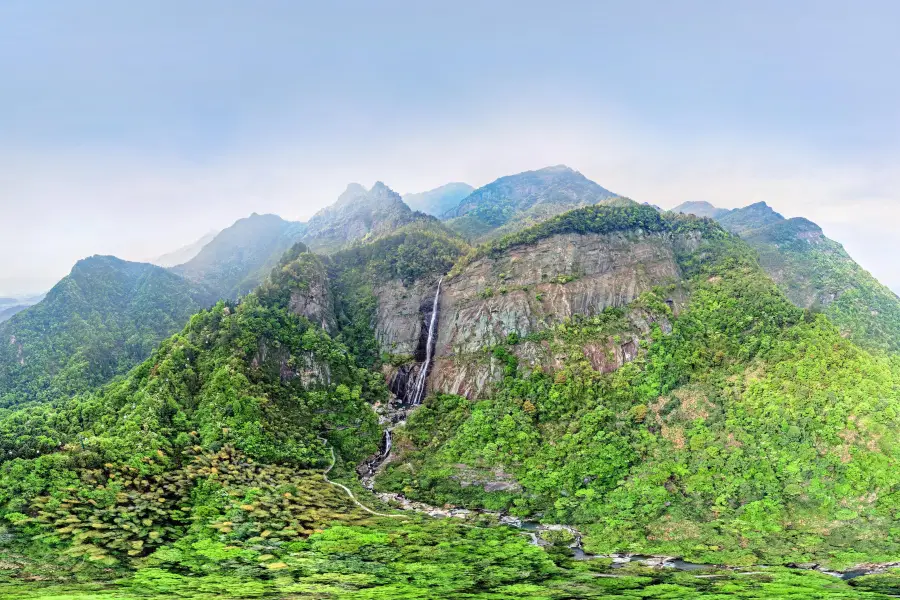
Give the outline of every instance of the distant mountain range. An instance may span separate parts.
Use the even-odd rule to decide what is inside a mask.
[[[461,201],[472,193],[476,189],[465,183],[456,182],[447,184],[426,192],[407,194],[403,196],[403,201],[412,209],[440,218],[457,207]]]
[[[47,295],[45,294],[40,294],[35,296],[22,297],[18,298],[6,297],[0,298],[0,323],[7,321],[14,315],[39,302]]]
[[[276,215],[261,215],[254,213],[249,217],[239,220],[218,234],[210,241],[190,260],[171,269],[175,273],[209,290],[210,294],[217,298],[226,299],[235,298],[245,294],[259,285],[277,263],[284,252],[301,239],[305,229],[305,224],[287,221]]]
[[[299,241],[318,253],[330,253],[405,231],[434,233],[455,257],[462,242],[452,241],[451,230],[473,241],[496,239],[579,206],[631,204],[566,166],[558,166],[501,177],[477,190],[459,182],[406,197],[432,215],[412,209],[400,196],[380,181],[370,189],[351,183],[334,204],[320,211],[306,223],[290,222],[275,215],[254,214],[213,235],[157,259],[165,264],[191,256],[168,270],[141,263],[130,263],[109,257],[94,257],[80,261],[43,301],[29,309],[29,301],[0,298],[0,336],[17,339],[0,353],[0,396],[11,402],[84,387],[120,373],[145,356],[158,341],[181,327],[189,314],[220,299],[236,299],[262,284],[287,250]],[[720,209],[706,202],[688,202],[673,210],[718,220],[723,227],[742,236],[758,252],[761,264],[795,304],[823,312],[864,346],[894,349],[900,347],[900,304],[897,297],[851,259],[840,245],[824,236],[816,225],[803,219],[785,219],[762,202],[737,210]],[[389,243],[423,244],[420,233],[404,233]],[[392,267],[404,280],[417,271],[398,265]],[[452,208],[443,212],[445,229],[433,215],[453,203]],[[23,392],[19,382],[27,380],[30,387]],[[155,315],[152,323],[146,320],[146,313]]]
[[[176,250],[147,261],[158,266],[169,268],[183,264],[189,261],[198,255],[205,245],[211,241],[218,235],[218,231],[212,230],[199,239],[192,243],[182,247]]]
[[[232,584],[256,596],[465,597],[605,597],[623,590],[644,597],[718,597],[746,584],[749,597],[776,597],[786,589],[779,578],[797,581],[801,562],[821,570],[882,571],[898,557],[900,467],[900,301],[806,218],[786,219],[763,202],[731,211],[695,201],[668,212],[618,196],[561,165],[501,178],[464,196],[443,220],[411,208],[385,184],[350,185],[337,201],[304,224],[255,213],[219,233],[187,262],[170,269],[98,255],[83,260],[38,303],[0,325],[0,528],[18,577],[71,577],[93,582],[132,576],[130,590],[185,591],[191,577],[221,597]],[[608,560],[575,561],[574,552],[682,557],[699,565],[740,565],[754,571],[695,574],[633,566],[612,573]],[[857,597],[849,584],[817,572],[794,597]],[[336,464],[344,480],[361,473],[352,497],[322,474]],[[428,513],[408,519],[372,518],[360,506],[374,510]],[[505,517],[541,522],[525,535],[501,524]],[[466,516],[448,507],[469,509],[468,522],[430,516]]]

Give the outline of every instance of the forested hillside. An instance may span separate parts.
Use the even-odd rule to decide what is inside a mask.
[[[88,389],[126,371],[149,355],[159,342],[187,322],[189,317],[211,301],[210,296],[175,274],[150,264],[126,262],[110,256],[95,256],[78,262],[69,275],[61,280],[40,303],[17,314],[0,326],[0,405],[9,406],[23,402],[65,397]]]
[[[218,234],[201,249],[197,255],[187,262],[172,268],[173,272],[207,288],[216,299],[234,299],[251,291],[265,280],[271,268],[275,266],[283,254],[301,238],[305,230],[305,224],[286,221],[275,215],[259,215],[255,213],[249,217],[239,220]]]
[[[585,549],[601,552],[620,550],[687,556],[699,562],[754,564],[816,561],[841,566],[872,560],[895,560],[900,549],[891,532],[896,516],[900,370],[897,356],[871,355],[843,337],[825,316],[803,311],[788,300],[759,266],[752,248],[705,220],[674,223],[703,233],[701,244],[677,257],[689,300],[674,314],[665,285],[648,291],[626,306],[614,306],[592,317],[572,318],[538,331],[524,332],[484,347],[482,360],[500,366],[501,380],[493,394],[469,399],[438,393],[410,416],[406,427],[395,430],[395,456],[376,486],[438,505],[448,502],[508,511],[520,516],[576,524],[585,532]],[[546,236],[619,227],[646,230],[667,226],[663,217],[612,209],[598,220],[596,209],[581,209],[480,250],[488,254],[534,244]],[[636,316],[650,328],[620,367],[613,358],[596,362],[594,352],[631,339]],[[534,364],[534,351],[519,352],[521,345],[535,342],[554,351],[555,364]]]
[[[721,213],[716,217],[725,228],[738,234],[757,252],[762,266],[792,302],[801,307],[826,314],[843,333],[865,348],[895,351],[900,350],[900,298],[854,261],[840,244],[828,238],[817,224],[803,218],[786,219],[762,202],[747,207]],[[675,211],[692,213],[695,207],[683,205]]]
[[[484,241],[523,228],[572,209],[612,199],[617,196],[565,165],[560,165],[503,177],[474,191],[443,217],[451,228],[471,241]]]

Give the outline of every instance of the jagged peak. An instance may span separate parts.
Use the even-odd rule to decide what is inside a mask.
[[[536,170],[536,172],[558,173],[562,172],[573,173],[579,173],[579,172],[566,165],[562,164],[555,165],[549,166]]]

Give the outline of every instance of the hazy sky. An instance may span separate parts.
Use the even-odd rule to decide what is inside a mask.
[[[900,291],[900,238],[894,231],[900,221],[900,3],[853,1],[567,2],[563,1],[339,2],[192,0],[0,0],[0,295],[43,290],[67,273],[77,259],[100,252],[141,260],[172,250],[254,211],[302,220],[335,199],[349,181],[384,181],[400,193],[425,190],[453,180],[480,185],[502,175],[559,163],[567,164],[615,192],[665,207],[696,199],[731,208],[763,199],[785,215],[811,217],[887,284]]]

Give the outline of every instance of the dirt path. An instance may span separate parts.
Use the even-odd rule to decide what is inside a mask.
[[[328,477],[328,473],[332,470],[336,463],[336,456],[334,450],[323,437],[318,437],[328,448],[331,454],[332,461],[326,470],[322,473],[323,477],[326,482],[343,490],[356,505],[363,510],[373,515],[384,517],[405,519],[409,517],[405,515],[399,514],[390,514],[380,513],[369,508],[361,503],[350,489],[342,484],[332,481]]]

